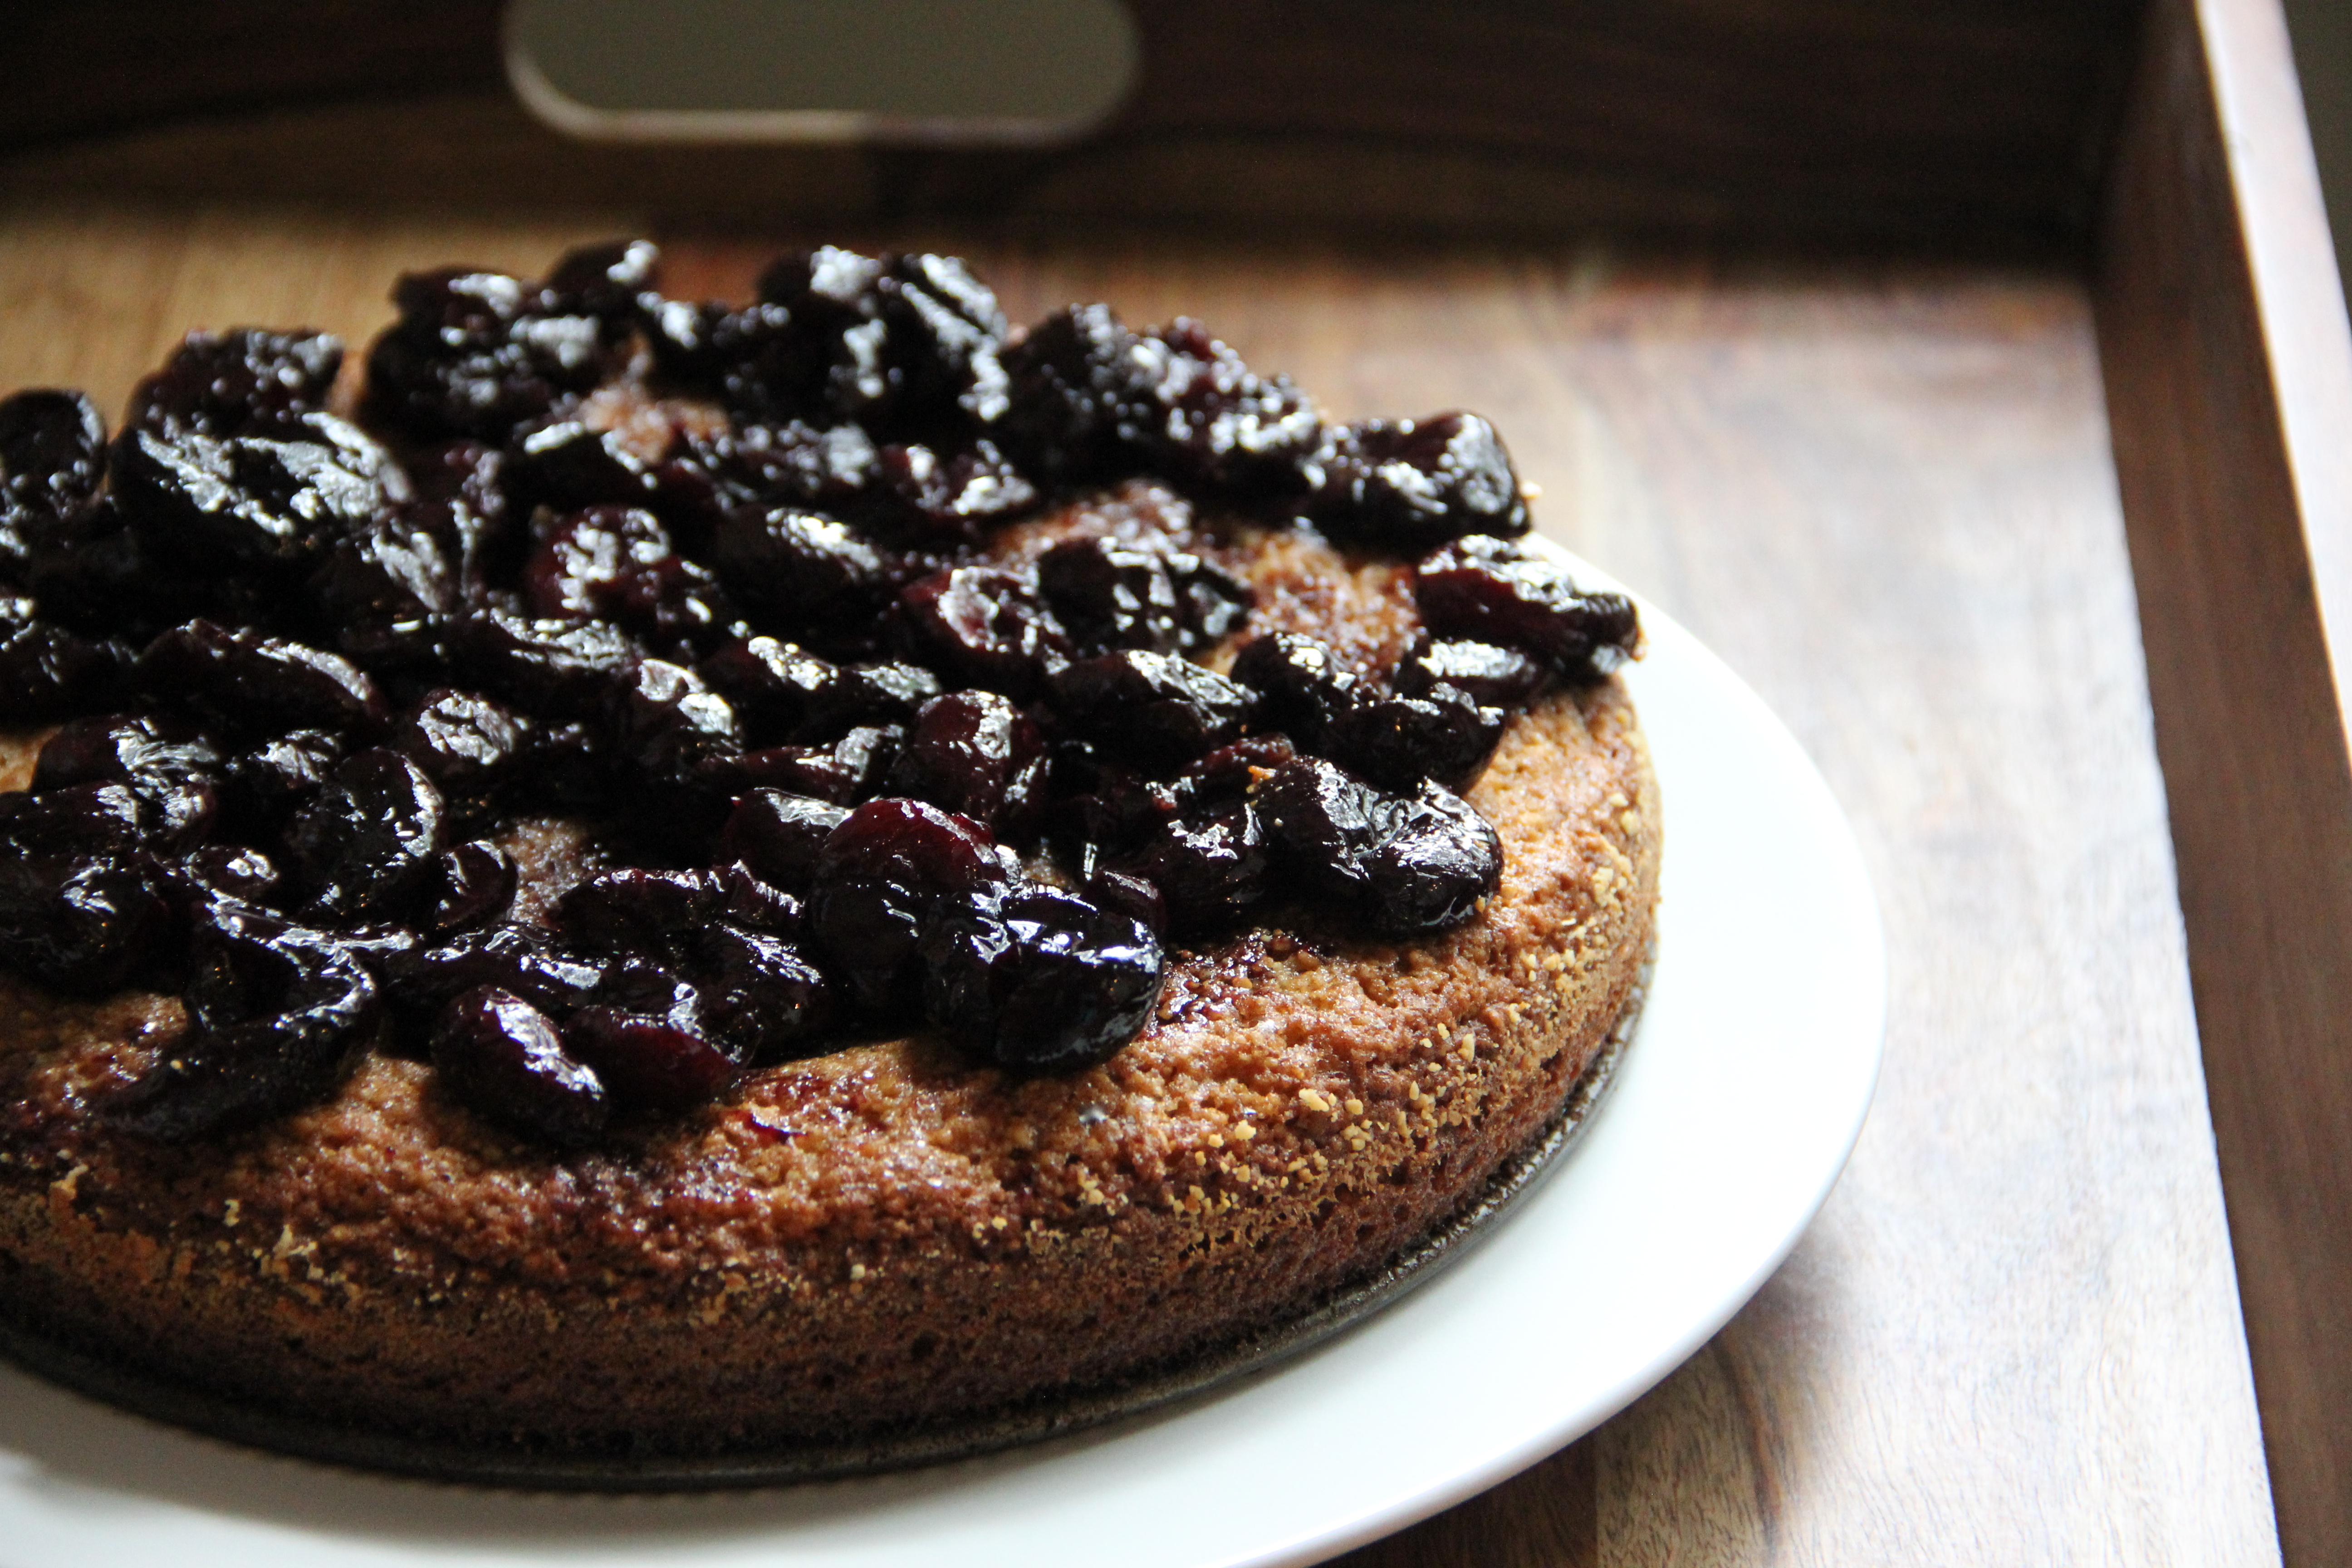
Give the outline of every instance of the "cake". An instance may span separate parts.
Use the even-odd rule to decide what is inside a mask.
[[[575,252],[538,285],[460,268],[407,278],[361,376],[317,333],[197,333],[141,391],[111,441],[86,399],[38,391],[0,404],[0,569],[16,586],[0,638],[0,1302],[19,1333],[226,1405],[461,1453],[693,1458],[892,1440],[1113,1388],[1293,1320],[1422,1243],[1543,1135],[1635,997],[1652,939],[1660,842],[1657,791],[1616,664],[1639,648],[1633,612],[1528,547],[1522,489],[1492,428],[1472,415],[1339,426],[1190,321],[1139,334],[1093,306],[1008,334],[986,289],[951,258],[819,250],[780,261],[748,307],[667,300],[642,241]]]

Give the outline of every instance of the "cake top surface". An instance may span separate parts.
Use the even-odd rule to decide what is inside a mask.
[[[950,1074],[987,1063],[994,1095],[1064,1096],[1115,1052],[1205,1007],[1197,964],[1171,995],[1171,949],[1264,967],[1269,910],[1320,942],[1424,951],[1467,921],[1509,871],[1496,828],[1467,798],[1512,718],[1591,687],[1639,643],[1632,608],[1517,548],[1527,506],[1498,437],[1475,415],[1333,426],[1284,377],[1259,375],[1194,321],[1135,332],[1102,306],[1069,307],[1021,331],[953,258],[818,250],[780,259],[747,306],[669,300],[652,246],[636,240],[575,251],[538,283],[460,268],[404,277],[361,377],[331,337],[303,331],[196,332],[139,388],[118,432],[79,394],[30,390],[0,402],[0,721],[39,727],[27,787],[0,796],[0,965],[71,996],[177,995],[169,1047],[74,1099],[77,1112],[165,1146],[269,1126],[357,1081],[337,1115],[428,1079],[502,1129],[553,1150],[634,1146],[780,1061],[719,1125],[756,1142],[803,1078],[835,1079],[885,1047]]]

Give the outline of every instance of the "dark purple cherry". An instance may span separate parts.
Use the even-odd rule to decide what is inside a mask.
[[[868,620],[888,604],[903,581],[901,562],[850,525],[795,506],[731,512],[719,524],[714,545],[716,567],[728,589],[748,605],[793,633]]]
[[[133,665],[132,652],[118,641],[86,637],[36,617],[32,599],[0,598],[0,722],[37,721],[112,703],[125,694]]]
[[[1232,668],[1232,678],[1261,694],[1259,722],[1286,732],[1303,745],[1318,745],[1327,728],[1357,704],[1361,682],[1356,675],[1340,665],[1331,647],[1318,640],[1299,634],[1275,633],[1252,639],[1241,648]]]
[[[1615,668],[1639,648],[1640,630],[1634,607],[1622,595],[1582,593],[1561,567],[1498,538],[1474,536],[1456,541],[1419,563],[1415,594],[1423,619],[1436,637],[1491,642],[1523,649],[1570,679],[1590,679]]]
[[[170,436],[135,427],[115,443],[111,493],[140,543],[153,558],[205,578],[253,571],[281,573],[311,567],[336,539],[369,524],[407,494],[406,481],[381,446],[356,427],[326,413],[311,413],[279,436],[218,438],[192,431]]]
[[[1370,883],[1366,859],[1388,834],[1394,799],[1332,762],[1318,757],[1303,757],[1278,767],[1252,794],[1284,875],[1296,880],[1304,890],[1360,908]]]
[[[962,900],[1002,884],[1009,876],[988,834],[977,824],[921,802],[887,797],[860,805],[831,833],[820,856],[809,912],[811,932],[830,970],[845,979],[862,1007],[884,1017],[904,1015],[915,1006],[913,958],[925,926],[943,900]]]
[[[1315,502],[1318,518],[1338,537],[1368,541],[1402,549],[1424,549],[1465,535],[1517,537],[1531,526],[1517,476],[1493,425],[1475,414],[1452,413],[1420,420],[1370,420],[1338,432],[1319,460],[1325,480]]]
[[[738,310],[719,302],[696,303],[646,294],[638,301],[640,317],[660,379],[682,389],[717,397],[732,412],[747,417],[788,419],[815,413],[822,397],[824,345],[783,306],[760,302]]]
[[[647,505],[658,492],[654,466],[640,458],[618,432],[593,427],[575,419],[564,419],[518,433],[509,446],[505,479],[509,504],[525,512],[541,504],[563,511],[610,505],[623,507]]]
[[[697,767],[692,784],[708,796],[732,802],[761,788],[807,795],[845,806],[877,794],[899,751],[906,732],[901,727],[860,726],[828,746],[780,745],[719,757]]]
[[[836,1005],[832,989],[823,973],[784,939],[723,921],[704,927],[695,936],[691,971],[701,1003],[703,1021],[716,1039],[740,1061],[762,1062],[800,1053],[805,1042],[829,1026]]]
[[[697,927],[715,915],[723,893],[711,872],[625,868],[597,873],[569,891],[557,906],[557,922],[569,939],[588,948],[607,952],[643,952],[670,954],[682,950]]]
[[[1009,378],[1009,406],[999,423],[1018,454],[1048,473],[1076,477],[1098,473],[1115,461],[1128,418],[1131,358],[1141,342],[1106,305],[1068,306],[1034,326],[1021,343],[1003,351],[1002,359]]]
[[[113,714],[72,720],[62,726],[40,747],[30,787],[37,793],[79,784],[126,781],[135,784],[174,782],[211,777],[223,764],[220,751],[210,736],[191,724],[163,717]]]
[[[725,437],[688,436],[688,448],[737,508],[756,511],[781,505],[803,508],[826,516],[852,516],[868,510],[884,483],[877,447],[865,430],[852,423],[820,427],[790,418],[785,423],[740,423]]]
[[[1538,690],[1549,673],[1543,664],[1517,649],[1490,643],[1466,640],[1433,641],[1425,635],[1394,672],[1393,684],[1400,696],[1422,697],[1441,684],[1457,688],[1482,706],[1510,710],[1525,706]]]
[[[380,747],[360,752],[337,765],[315,798],[297,815],[285,835],[291,859],[310,896],[308,910],[314,913],[338,919],[396,917],[429,890],[438,853],[443,811],[439,792],[421,769],[397,752]]]
[[[1076,733],[1148,769],[1168,773],[1235,737],[1251,716],[1257,696],[1253,690],[1181,658],[1126,649],[1073,664],[1052,676],[1046,694],[1055,710]]]
[[[923,704],[940,695],[940,681],[919,666],[899,663],[846,666],[833,663],[791,643],[762,636],[719,650],[697,667],[708,683],[730,700],[750,736],[761,744],[782,741],[801,743],[835,739],[856,724],[905,724]]]
[[[1105,911],[1121,915],[1141,925],[1156,937],[1166,930],[1168,915],[1166,900],[1155,884],[1130,873],[1102,867],[1083,881],[1087,900]]]
[[[442,853],[436,864],[436,891],[422,922],[425,931],[436,937],[482,926],[503,916],[512,904],[518,883],[518,868],[514,860],[503,848],[487,840],[472,840]]]
[[[601,1136],[609,1116],[608,1093],[595,1071],[570,1053],[553,1022],[524,999],[492,986],[481,986],[457,996],[445,1007],[432,1033],[432,1058],[442,1083],[456,1100],[520,1135],[563,1149],[584,1147]]]
[[[383,1008],[379,986],[357,947],[341,933],[294,925],[266,910],[233,901],[217,901],[198,910],[190,942],[191,981],[185,996],[194,1029],[144,1076],[101,1109],[108,1121],[165,1142],[189,1142],[250,1127],[324,1100],[333,1093],[374,1034]]]
[[[78,392],[37,389],[20,392],[0,400],[0,578],[22,578],[36,552],[53,540],[60,525],[89,505],[104,474],[106,434],[102,418],[89,399]]]
[[[560,521],[547,532],[524,567],[523,584],[527,606],[541,618],[592,616],[614,623],[662,647],[711,641],[733,622],[733,614],[710,571],[676,553],[669,535],[652,513],[637,508],[596,507]]]
[[[562,1042],[572,1057],[590,1067],[607,1089],[614,1110],[676,1113],[707,1102],[731,1088],[740,1072],[734,1060],[698,1032],[669,1016],[629,1012],[604,1005],[591,1005],[573,1015],[562,1027]]]
[[[229,759],[222,773],[221,802],[224,825],[236,835],[274,840],[290,814],[314,795],[343,753],[343,743],[331,731],[295,731]]]
[[[1360,703],[1333,721],[1321,739],[1321,749],[1356,773],[1388,789],[1410,792],[1424,778],[1433,778],[1453,786],[1460,784],[1480,767],[1500,736],[1505,716],[1501,709],[1482,708],[1459,688],[1441,683],[1417,697],[1391,697]]]
[[[953,693],[932,700],[919,713],[883,786],[888,794],[925,800],[982,824],[1000,837],[1021,837],[1043,805],[1046,769],[1043,739],[1035,724],[1001,694],[977,690]]]
[[[509,276],[457,268],[402,277],[393,293],[400,319],[375,340],[368,358],[369,411],[419,439],[467,436],[501,443],[517,426],[538,419],[604,380],[627,333],[624,326],[590,313],[546,309],[546,297]]]
[[[383,722],[385,710],[373,682],[363,670],[339,656],[293,641],[200,619],[159,636],[140,656],[135,675],[142,689],[194,706],[225,727],[250,731],[309,728],[332,730],[370,729]]]
[[[1068,893],[1030,884],[942,915],[921,940],[925,1015],[966,1052],[983,1061],[1022,1071],[1068,1071],[1107,1059],[1148,1024],[1160,987],[1164,960],[1158,942],[1143,923]]]
[[[953,681],[1003,692],[1018,700],[1034,693],[1049,675],[1067,664],[1072,650],[1068,637],[1038,595],[1034,575],[1008,568],[972,566],[943,570],[911,585],[899,596],[899,609],[913,655]]]
[[[877,485],[867,510],[874,522],[897,539],[944,548],[979,542],[988,526],[1007,521],[1034,508],[1041,499],[1038,489],[990,442],[982,440],[963,450],[942,454],[923,444],[892,444],[877,449]]]
[[[1005,408],[1005,376],[997,357],[1005,325],[993,296],[958,258],[930,255],[889,255],[872,258],[830,247],[776,262],[761,279],[761,300],[784,307],[822,345],[826,401],[840,414],[877,426],[961,411],[982,422],[996,418]]]
[[[505,705],[478,694],[445,687],[428,692],[393,731],[386,743],[413,761],[436,784],[453,816],[471,820],[489,816],[517,775],[528,741],[525,721]]]
[[[461,582],[462,542],[455,537],[446,503],[414,503],[391,509],[331,542],[309,585],[322,623],[336,628],[341,647],[354,647],[356,634],[370,633],[381,642],[383,628],[449,614],[460,607]]]
[[[1284,377],[1261,378],[1197,321],[1181,318],[1139,340],[1126,362],[1128,437],[1183,478],[1232,491],[1293,490],[1305,488],[1304,469],[1316,453],[1324,431],[1313,401]]]
[[[428,1021],[453,998],[475,986],[492,985],[520,995],[542,1011],[562,1016],[592,1000],[605,973],[606,962],[564,952],[544,928],[503,922],[453,937],[429,948],[423,948],[386,960],[384,969],[395,1006],[404,1014]]]
[[[1374,929],[1388,937],[1410,938],[1448,930],[1471,917],[1480,902],[1499,886],[1502,850],[1496,831],[1467,803],[1436,784],[1424,782],[1413,795],[1395,808],[1380,845],[1366,859],[1368,916]]]
[[[656,244],[641,238],[624,238],[577,247],[562,257],[541,283],[541,308],[558,313],[621,318],[634,313],[639,295],[655,286],[661,255]]]
[[[615,626],[597,621],[535,619],[495,609],[467,618],[458,629],[456,644],[461,667],[478,686],[533,713],[579,718],[604,706],[625,683],[641,654],[635,644]]]
[[[268,857],[255,849],[236,845],[204,845],[189,854],[179,863],[182,881],[200,898],[249,903],[268,903],[276,896],[281,882],[280,873]]]
[[[1266,896],[1270,858],[1266,838],[1259,818],[1246,801],[1230,801],[1188,811],[1167,822],[1139,848],[1117,859],[1111,868],[1153,883],[1165,898],[1171,922],[1181,927],[1214,926],[1230,921]]]
[[[0,860],[0,963],[56,990],[98,997],[120,990],[155,952],[171,932],[172,916],[145,869],[133,859],[110,855],[12,854]]]
[[[103,782],[52,788],[30,795],[13,792],[0,796],[0,837],[12,850],[27,855],[61,855],[78,858],[106,855],[126,855],[142,846],[152,817],[146,804],[122,782]]]
[[[618,690],[610,715],[612,734],[618,752],[646,779],[666,784],[681,782],[700,764],[735,754],[741,742],[733,710],[725,699],[709,690],[693,669],[650,658],[640,661]]]
[[[1037,572],[1041,593],[1078,648],[1090,655],[1128,647],[1165,654],[1181,651],[1187,642],[1187,616],[1165,552],[1139,548],[1103,539],[1073,539],[1054,545],[1038,558]]]
[[[1175,782],[1171,795],[1183,809],[1207,803],[1238,798],[1248,793],[1262,779],[1293,761],[1298,753],[1286,735],[1277,732],[1247,735],[1211,752],[1187,767]]]
[[[735,858],[769,883],[793,894],[806,894],[812,886],[818,859],[826,837],[850,815],[846,808],[824,800],[763,787],[744,795],[735,805],[720,839],[726,854]]]
[[[341,340],[318,331],[278,332],[246,327],[225,332],[191,331],[159,371],[143,380],[133,392],[127,426],[166,433],[194,431],[215,437],[235,437],[257,430],[273,433],[298,423],[303,415],[322,412],[345,355]]]

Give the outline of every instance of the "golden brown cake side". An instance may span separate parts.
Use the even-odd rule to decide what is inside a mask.
[[[588,1442],[625,1436],[683,1450],[827,1435],[941,1416],[1114,1376],[1282,1317],[1396,1254],[1466,1201],[1551,1118],[1631,994],[1650,938],[1659,855],[1657,790],[1621,684],[1554,695],[1513,724],[1471,797],[1504,841],[1503,887],[1472,923],[1417,948],[1261,931],[1172,963],[1155,1024],[1108,1064],[1072,1078],[1008,1080],[919,1039],[873,1044],[760,1073],[733,1099],[597,1153],[560,1158],[511,1139],[434,1092],[417,1063],[372,1057],[334,1103],[214,1146],[162,1150],[104,1133],[86,1106],[174,1037],[178,1004],[147,997],[67,1006],[8,982],[2,1005],[0,1244],[12,1308],[78,1340],[236,1396],[365,1425],[493,1440],[512,1433]]]

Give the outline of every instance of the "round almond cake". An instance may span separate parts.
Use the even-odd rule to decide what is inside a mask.
[[[319,333],[194,333],[111,434],[76,395],[33,391],[0,404],[0,1306],[19,1330],[157,1383],[255,1411],[477,1453],[691,1458],[892,1438],[1054,1403],[1185,1363],[1309,1311],[1460,1215],[1547,1131],[1635,998],[1652,942],[1660,851],[1658,790],[1616,664],[1639,651],[1632,609],[1528,548],[1522,489],[1492,428],[1471,415],[1339,426],[1191,322],[1135,333],[1093,306],[1008,331],[986,289],[951,258],[822,250],[783,259],[748,306],[664,299],[645,243],[575,252],[538,284],[460,268],[405,278],[363,374]]]

